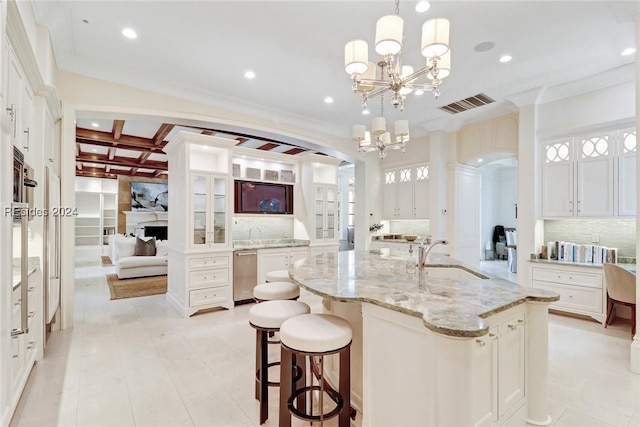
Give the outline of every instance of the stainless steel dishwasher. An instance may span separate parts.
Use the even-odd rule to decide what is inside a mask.
[[[253,299],[253,290],[257,283],[257,250],[234,250],[233,275],[234,299],[236,303]]]

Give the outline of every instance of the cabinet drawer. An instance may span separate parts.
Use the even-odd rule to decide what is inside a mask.
[[[189,302],[190,306],[197,306],[206,305],[211,303],[220,302],[224,301],[228,299],[229,287],[227,286],[223,286],[221,287],[207,288],[203,289],[193,290],[189,292]]]
[[[602,288],[602,274],[579,273],[568,271],[536,268],[532,268],[532,279],[541,281],[557,283],[578,286],[597,288]]]
[[[207,270],[191,271],[190,274],[189,287],[194,288],[206,286],[221,286],[229,283],[229,268],[220,268],[218,269],[211,269]]]
[[[194,258],[189,260],[189,268],[192,269],[212,267],[226,266],[229,265],[229,256],[219,256],[217,257],[212,257]]]
[[[560,295],[559,301],[553,302],[551,308],[565,309],[582,311],[599,314],[603,314],[603,293],[602,289],[584,287],[559,284],[553,284],[545,282],[533,281],[533,287],[547,290],[555,292]]]

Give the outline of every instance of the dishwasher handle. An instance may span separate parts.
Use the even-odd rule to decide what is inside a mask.
[[[236,254],[234,255],[239,256],[244,256],[257,255],[257,251],[238,251],[234,253]]]

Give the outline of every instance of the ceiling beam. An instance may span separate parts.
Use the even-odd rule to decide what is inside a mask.
[[[164,140],[168,134],[172,131],[175,126],[176,125],[172,124],[163,123],[157,131],[155,135],[153,136],[152,140],[154,141],[154,145],[160,145]]]
[[[149,151],[162,153],[162,145],[156,146],[152,139],[126,135],[121,135],[119,139],[115,140],[111,133],[80,128],[76,128],[76,142],[113,147],[144,151]]]
[[[93,163],[105,165],[120,166],[133,168],[137,168],[141,166],[138,158],[132,158],[116,156],[112,159],[109,159],[108,155],[93,153],[83,153],[76,157],[76,161],[88,163]],[[145,168],[160,170],[168,170],[168,162],[146,160]]]
[[[200,133],[202,134],[211,136],[212,135],[216,134],[216,132],[209,130],[204,130]]]
[[[116,149],[114,148],[109,148],[108,151],[108,156],[109,160],[113,160],[113,159],[115,155]]]
[[[85,168],[82,170],[76,170],[76,176],[91,176],[109,178],[113,179],[118,175],[143,177],[150,178],[154,178],[154,173],[144,173],[140,172],[132,174],[128,171],[116,170],[106,173],[104,169],[100,168]]]
[[[268,151],[279,146],[279,144],[273,143],[266,143],[268,144],[264,144],[256,148],[259,150]]]
[[[308,150],[302,148],[296,147],[297,148],[292,148],[288,150],[283,152],[283,154],[296,155],[303,152],[308,151]]]
[[[125,121],[123,120],[114,120],[112,128],[112,135],[115,140],[119,140],[121,136]]]

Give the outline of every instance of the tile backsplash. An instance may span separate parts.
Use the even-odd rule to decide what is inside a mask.
[[[412,234],[420,236],[421,238],[427,236],[429,233],[429,220],[398,220],[394,221],[393,220],[389,221],[383,221],[383,223],[387,223],[380,233],[393,233]]]
[[[252,239],[257,240],[264,239],[294,238],[294,221],[293,217],[260,216],[250,217],[238,217],[233,218],[232,235],[233,240],[249,240],[249,229],[252,227],[259,227],[260,231],[257,229],[252,230]]]
[[[581,244],[595,244],[612,248],[618,248],[618,257],[636,257],[636,219],[576,219],[574,220],[544,220],[544,228],[545,242],[552,241],[563,241]],[[593,237],[599,237],[599,242],[593,242]]]

